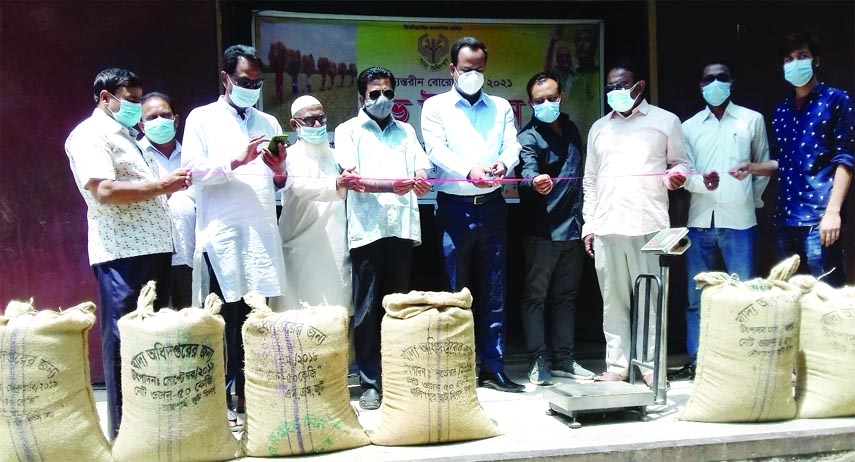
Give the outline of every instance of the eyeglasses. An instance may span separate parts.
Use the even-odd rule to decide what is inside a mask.
[[[730,74],[722,72],[717,74],[711,74],[707,75],[702,78],[701,83],[705,85],[711,83],[716,80],[721,81],[719,82],[727,83],[731,82],[732,78]]]
[[[294,118],[294,120],[298,122],[299,125],[307,127],[313,127],[316,123],[322,126],[326,124],[327,120],[326,114],[322,114],[320,115],[303,117],[299,118]]]
[[[606,93],[616,90],[627,90],[632,88],[635,84],[633,83],[615,83],[613,84],[607,84],[604,88]]]
[[[381,94],[387,98],[387,99],[392,100],[395,96],[394,90],[390,89],[385,89],[383,90],[373,90],[368,93],[369,98],[372,100],[377,100]]]
[[[255,80],[242,77],[237,78],[230,76],[229,77],[233,84],[239,87],[250,89],[260,89],[263,84],[263,79],[257,79]]]

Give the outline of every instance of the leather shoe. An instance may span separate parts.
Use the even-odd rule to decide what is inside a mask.
[[[478,380],[478,386],[480,387],[491,388],[498,391],[515,393],[524,391],[524,386],[511,381],[503,372],[492,373],[486,372],[480,372]]]

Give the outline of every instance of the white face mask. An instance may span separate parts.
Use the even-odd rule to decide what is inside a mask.
[[[783,65],[785,79],[797,88],[805,85],[813,78],[812,59],[797,59],[789,62]]]
[[[631,110],[635,103],[636,98],[631,97],[631,93],[638,84],[638,82],[629,89],[621,90],[613,90],[607,94],[607,101],[610,107],[614,110],[621,113]]]
[[[702,87],[702,95],[705,101],[711,106],[716,107],[721,105],[730,97],[731,83],[729,82],[723,82],[716,80]]]
[[[461,74],[458,69],[458,78],[456,84],[459,90],[465,94],[469,95],[473,95],[480,91],[484,82],[484,76],[480,71],[472,70]]]

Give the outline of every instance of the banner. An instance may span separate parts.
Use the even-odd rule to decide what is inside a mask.
[[[591,124],[603,115],[603,73],[601,65],[602,22],[598,20],[511,20],[338,16],[268,11],[258,11],[254,18],[254,44],[265,61],[265,83],[262,89],[261,109],[277,117],[285,130],[289,132],[290,104],[299,95],[310,94],[318,98],[324,106],[328,119],[328,132],[332,134],[339,124],[356,115],[359,107],[356,79],[360,71],[372,66],[387,67],[397,78],[393,111],[394,118],[412,124],[421,140],[420,120],[422,103],[429,97],[453,89],[450,49],[453,43],[462,36],[473,36],[486,44],[488,54],[483,91],[506,98],[514,109],[517,130],[527,124],[533,116],[525,85],[537,72],[552,71],[562,82],[564,95],[560,106],[579,127],[584,142]]]

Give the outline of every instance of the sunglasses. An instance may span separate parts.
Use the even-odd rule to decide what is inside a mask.
[[[260,89],[263,84],[263,79],[258,79],[254,80],[242,77],[236,78],[229,76],[229,77],[233,84],[239,87],[250,89]]]
[[[706,84],[712,83],[713,81],[717,80],[724,83],[729,83],[732,79],[731,74],[722,72],[717,74],[711,74],[707,75],[702,78],[701,83]]]
[[[627,90],[632,88],[635,84],[633,83],[615,83],[613,84],[607,84],[604,88],[606,93],[616,90]]]
[[[317,123],[322,126],[326,124],[327,120],[326,114],[322,114],[320,115],[303,117],[301,118],[294,118],[301,126],[312,127]]]
[[[377,100],[381,94],[388,99],[391,100],[395,97],[395,92],[391,89],[387,89],[383,90],[373,90],[368,93],[368,97],[372,100]]]

